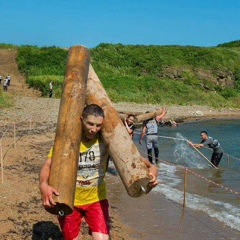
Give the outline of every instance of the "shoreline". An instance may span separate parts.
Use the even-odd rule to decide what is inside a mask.
[[[240,109],[224,108],[215,109],[215,108],[208,106],[193,105],[191,106],[181,106],[175,105],[173,106],[164,106],[167,110],[167,114],[164,117],[165,120],[174,118],[173,119],[178,122],[182,122],[199,120],[208,119],[235,118],[240,118]],[[136,115],[145,113],[147,111],[153,112],[162,108],[163,106],[158,105],[148,104],[144,104],[130,103],[124,102],[126,103],[113,103],[113,105],[119,113],[132,113]]]
[[[214,218],[210,217],[205,213],[201,211],[193,210],[187,207],[183,207],[179,204],[167,198],[163,195],[154,190],[147,194],[137,198],[129,197],[124,187],[119,177],[120,176],[112,176],[108,174],[106,179],[107,183],[108,200],[111,208],[113,208],[115,213],[120,216],[120,224],[118,221],[116,225],[124,226],[126,227],[122,227],[124,239],[128,240],[132,239],[153,240],[160,239],[164,240],[187,239],[193,239],[197,240],[208,239],[214,240],[223,239],[238,239],[239,231],[231,228]],[[114,230],[112,233],[114,239]],[[110,218],[111,216],[111,210],[110,212]]]
[[[58,115],[60,103],[60,99],[45,98],[27,97],[16,97],[15,100],[15,106],[10,108],[1,109],[0,120],[9,121],[22,121],[27,118],[32,117],[34,121],[38,122],[45,121],[57,122]],[[164,116],[163,120],[174,119],[177,123],[212,119],[233,118],[240,119],[240,109],[225,108],[217,109],[207,106],[192,105],[194,106],[164,106],[167,110],[167,114]],[[128,102],[123,102],[121,103],[112,103],[113,107],[115,108],[118,113],[131,113],[136,115],[145,113],[147,111],[153,112],[162,108],[163,106],[150,104],[140,104]],[[36,116],[41,116],[40,119],[34,117]]]

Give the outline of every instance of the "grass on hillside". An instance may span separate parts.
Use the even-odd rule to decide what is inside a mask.
[[[18,46],[17,45],[2,43],[0,43],[0,49],[15,49],[13,48],[18,49]]]
[[[91,50],[91,62],[110,98],[114,102],[128,101],[129,102],[158,104],[163,105],[207,105],[215,107],[239,107],[240,73],[240,51],[236,48],[217,47],[207,48],[188,46],[154,46],[111,44],[101,44]],[[67,59],[68,52],[64,49],[53,46],[40,48],[35,46],[19,46],[17,59],[20,71],[26,75],[28,84],[32,87],[41,90],[44,96],[48,96],[49,90],[49,81],[53,80],[53,87],[56,97],[60,98],[61,94]],[[211,80],[200,81],[196,75],[196,69],[202,69],[211,70],[214,74],[218,71],[233,73],[235,78],[234,88],[229,87],[223,88],[216,86]],[[182,69],[182,77],[173,79],[165,77],[163,72],[166,67]]]
[[[12,98],[7,95],[7,93],[3,92],[1,88],[0,90],[0,109],[11,107],[13,106],[13,102]]]

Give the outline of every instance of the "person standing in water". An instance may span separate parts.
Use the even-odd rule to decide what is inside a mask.
[[[146,144],[148,156],[148,160],[152,163],[153,163],[152,158],[152,149],[154,149],[155,160],[155,164],[157,165],[159,161],[158,157],[159,153],[158,144],[159,143],[158,138],[159,140],[158,133],[158,125],[159,123],[165,115],[166,113],[166,108],[163,108],[161,114],[153,118],[147,120],[143,122],[142,130],[140,139],[139,142],[141,146],[142,142],[142,141],[146,133]]]
[[[191,142],[189,142],[189,145],[198,148],[204,147],[208,147],[212,149],[213,149],[213,151],[211,159],[211,163],[216,167],[218,166],[223,155],[223,151],[221,145],[220,147],[220,143],[217,140],[212,138],[213,137],[208,136],[208,133],[206,131],[202,131],[200,134],[201,139],[202,139],[201,143],[197,144],[195,144]]]

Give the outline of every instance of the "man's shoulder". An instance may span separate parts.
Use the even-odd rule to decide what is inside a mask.
[[[212,137],[208,137],[204,142],[203,140],[203,143],[208,144],[209,144],[213,142],[213,138]]]
[[[155,118],[152,118],[145,120],[146,123],[156,121],[156,119]]]

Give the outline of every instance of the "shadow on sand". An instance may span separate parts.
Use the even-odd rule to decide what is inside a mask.
[[[42,221],[33,225],[33,231],[32,240],[50,240],[48,239],[57,240],[64,240],[62,233],[57,225],[50,221]]]

